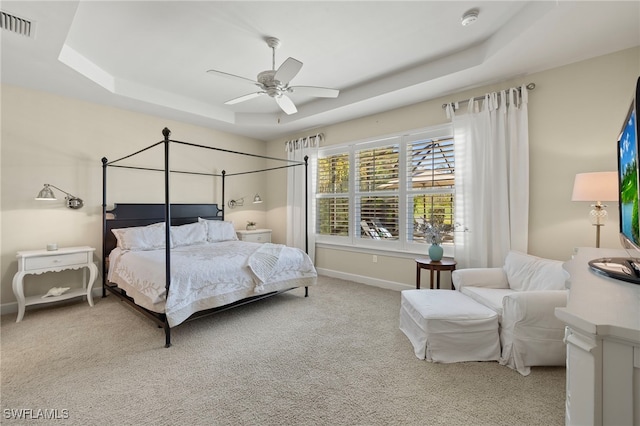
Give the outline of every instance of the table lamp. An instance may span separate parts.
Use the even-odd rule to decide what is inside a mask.
[[[582,173],[576,174],[574,182],[572,197],[572,201],[585,201],[596,202],[591,207],[590,216],[592,224],[596,227],[596,247],[600,248],[600,230],[607,218],[606,205],[601,203],[604,201],[618,201],[618,181],[617,172],[612,171],[610,172],[600,172]]]

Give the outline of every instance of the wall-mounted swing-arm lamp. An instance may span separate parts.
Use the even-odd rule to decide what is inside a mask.
[[[244,205],[244,197],[238,199],[234,200],[230,200],[228,203],[229,208],[233,208]],[[261,203],[263,202],[259,194],[256,194],[253,199],[253,203],[256,204]]]
[[[78,209],[83,207],[83,200],[53,185],[49,184],[44,184],[44,188],[37,194],[36,200],[53,201],[57,199],[54,194],[51,188],[54,188],[66,194],[65,198],[67,207],[74,209]]]

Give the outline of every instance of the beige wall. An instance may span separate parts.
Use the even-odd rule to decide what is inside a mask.
[[[530,203],[529,252],[539,256],[563,260],[570,258],[574,247],[595,245],[595,231],[588,220],[589,203],[570,202],[574,176],[578,172],[617,170],[616,140],[632,97],[636,80],[640,74],[640,49],[635,48],[609,55],[481,88],[387,112],[313,130],[291,136],[298,137],[323,131],[326,140],[325,145],[339,144],[390,133],[444,123],[448,121],[441,107],[443,103],[481,95],[487,92],[534,82],[537,88],[529,94],[530,174]],[[326,270],[338,276],[360,276],[362,282],[390,281],[413,287],[415,280],[415,264],[412,257],[385,253],[378,255],[378,263],[373,263],[371,252],[364,254],[338,248],[324,248],[316,251],[316,264],[320,270]],[[614,202],[608,209],[610,220],[603,229],[601,246],[619,248],[617,210]],[[269,225],[280,233],[284,233],[284,220],[278,208],[272,206],[269,211]],[[276,140],[269,143],[269,155],[281,155],[283,140]],[[277,194],[271,193],[269,197],[275,199]]]
[[[101,246],[101,156],[114,159],[162,139],[161,128],[170,127],[173,139],[284,158],[284,140],[322,131],[328,144],[338,144],[409,129],[414,129],[447,122],[441,103],[531,82],[538,85],[529,98],[531,174],[531,192],[529,253],[551,258],[567,260],[575,246],[593,245],[594,231],[587,218],[589,204],[569,201],[574,177],[579,172],[617,169],[615,141],[630,101],[636,78],[640,75],[640,49],[636,48],[431,101],[313,130],[265,143],[234,135],[127,111],[86,103],[44,93],[7,86],[2,86],[0,273],[0,304],[15,302],[10,282],[17,268],[15,253],[19,250],[44,248],[47,243],[56,242],[61,246],[82,245]],[[397,283],[414,286],[415,266],[412,256],[378,253],[378,263],[372,263],[372,253],[320,247],[316,254],[316,264],[320,270],[374,284]],[[255,210],[251,202],[227,215],[241,229],[249,218],[274,230],[273,241],[285,242],[285,171],[273,171],[265,179],[252,174],[228,185],[227,199],[260,193],[266,201]],[[116,177],[109,187],[109,202],[162,201],[162,184],[153,176],[125,173]],[[209,181],[175,178],[172,182],[173,202],[220,202],[219,190]],[[51,183],[84,199],[86,207],[76,211],[64,208],[61,193],[58,202],[48,204],[32,200],[44,183]],[[193,165],[217,172],[223,166],[229,171],[246,163],[246,159],[210,159],[188,153],[183,163],[173,164],[175,168],[191,169]],[[27,294],[34,294],[55,285],[64,285],[65,273],[26,277]],[[609,206],[610,221],[603,229],[602,246],[619,247],[617,232],[617,208]],[[151,154],[144,162],[158,159]]]
[[[162,140],[162,128],[167,127],[172,131],[171,139],[258,154],[265,154],[265,144],[252,139],[127,111],[78,101],[41,92],[3,85],[2,90],[1,202],[0,267],[1,279],[0,302],[4,304],[15,301],[11,286],[13,276],[17,270],[16,252],[22,250],[43,249],[47,243],[55,242],[60,246],[90,245],[97,248],[96,261],[100,258],[101,238],[102,173],[101,158],[116,159]],[[108,202],[163,202],[163,173],[143,172],[109,168]],[[223,167],[230,173],[250,170],[264,167],[264,160],[205,152],[172,144],[172,169],[219,173]],[[256,174],[227,179],[227,199],[248,196],[248,203],[234,210],[228,210],[225,219],[234,221],[236,228],[243,228],[249,218],[266,227],[266,205],[253,205],[250,201],[256,192],[264,194],[266,183]],[[220,184],[210,177],[190,177],[175,174],[172,178],[172,202],[221,202]],[[25,295],[37,294],[53,286],[65,286],[66,280],[78,279],[77,272],[38,275],[28,275],[25,279]],[[57,202],[34,201],[34,197],[45,183],[50,183],[83,199],[86,205],[77,211],[64,207],[64,195],[56,190]],[[162,167],[162,145],[135,160],[134,165]]]

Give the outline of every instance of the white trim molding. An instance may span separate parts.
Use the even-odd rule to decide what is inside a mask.
[[[384,280],[353,274],[322,268],[316,268],[319,275],[342,279],[355,282],[391,290],[400,291],[410,289],[414,289],[415,287],[407,284]]]

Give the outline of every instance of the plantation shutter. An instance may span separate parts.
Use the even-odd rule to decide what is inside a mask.
[[[388,141],[380,146],[369,147],[356,150],[357,179],[356,186],[356,214],[357,220],[360,225],[360,236],[364,238],[385,239],[397,239],[399,231],[399,143],[388,144]]]
[[[349,232],[349,153],[339,153],[332,155],[324,156],[318,158],[317,192],[317,223],[316,225],[317,233],[321,235],[328,235],[347,236]]]
[[[455,167],[453,138],[435,139],[423,139],[417,138],[408,145],[408,153],[407,180],[408,184],[407,199],[407,206],[409,229],[413,229],[413,233],[408,233],[409,238],[417,242],[425,242],[419,227],[425,223],[435,223],[443,225],[446,232],[443,242],[453,242],[454,214],[454,175]]]

